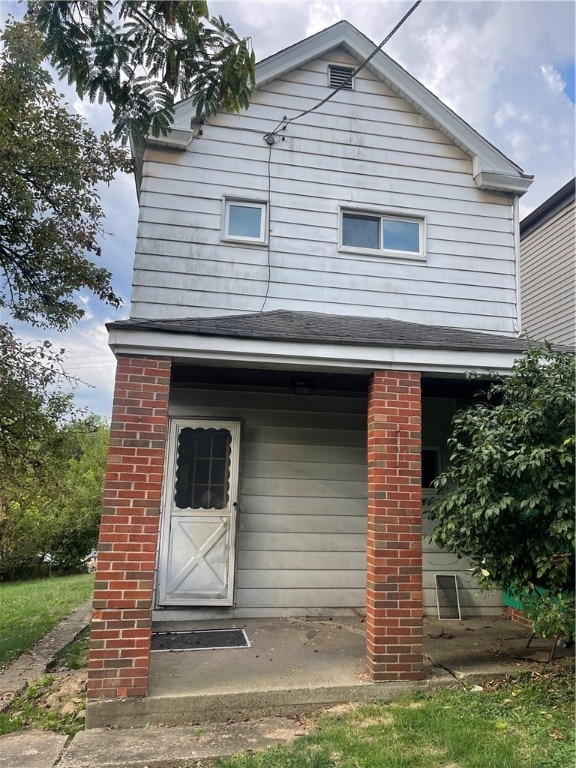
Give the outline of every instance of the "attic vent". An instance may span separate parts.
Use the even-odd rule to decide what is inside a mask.
[[[329,65],[328,70],[328,83],[331,88],[338,88],[340,87],[345,90],[354,90],[354,81],[351,77],[354,71],[354,68],[336,65]]]

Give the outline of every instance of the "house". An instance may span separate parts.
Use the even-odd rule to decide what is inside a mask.
[[[173,131],[166,138],[150,139],[136,155],[140,211],[130,319],[108,326],[117,366],[109,461],[97,564],[89,685],[90,703],[148,694],[151,621],[265,616],[332,615],[366,611],[367,671],[372,681],[419,679],[422,675],[422,615],[436,611],[434,573],[458,573],[463,614],[501,612],[499,595],[483,600],[455,557],[423,546],[422,495],[446,459],[446,440],[454,410],[472,397],[466,371],[507,372],[527,343],[518,338],[518,200],[532,180],[382,51],[350,80],[350,74],[375,50],[371,42],[347,22],[341,22],[259,63],[256,89],[247,111],[198,120],[188,100],[177,105]],[[338,84],[343,87],[317,109]]]
[[[521,258],[520,270],[521,278],[521,301],[523,330],[533,340],[545,341],[574,346],[576,342],[576,312],[575,289],[576,259],[575,179],[573,178],[520,222]]]

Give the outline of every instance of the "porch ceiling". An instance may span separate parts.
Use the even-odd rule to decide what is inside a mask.
[[[302,371],[196,365],[185,362],[175,362],[172,367],[171,381],[172,387],[235,389],[293,391],[297,382],[304,381],[312,384],[314,393],[335,393],[353,396],[366,397],[369,383],[369,376],[365,374],[355,374],[343,372]],[[473,400],[475,393],[488,387],[490,380],[467,380],[459,378],[422,377],[422,396]]]

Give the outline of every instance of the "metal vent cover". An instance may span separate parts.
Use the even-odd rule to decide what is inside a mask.
[[[439,619],[461,620],[461,612],[457,578],[455,574],[450,573],[448,574],[435,574],[435,579],[437,606]]]
[[[340,88],[344,90],[354,90],[354,79],[350,76],[354,73],[354,69],[350,67],[338,65],[328,65],[328,83],[331,88]]]

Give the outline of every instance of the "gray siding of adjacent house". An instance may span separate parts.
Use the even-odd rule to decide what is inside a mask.
[[[572,345],[576,344],[576,315],[575,284],[576,254],[575,201],[574,197],[566,206],[521,240],[521,271],[522,327],[529,337],[536,340],[547,340],[561,344]]]
[[[285,115],[293,116],[327,96],[327,66],[332,63],[354,66],[358,63],[340,49],[257,89],[249,108],[237,115],[219,114],[208,119],[185,152],[147,147],[144,160],[131,312],[132,317],[150,319],[225,315],[279,309],[371,316],[514,335],[517,321],[513,209],[510,196],[479,190],[473,181],[471,158],[366,69],[356,77],[356,90],[340,92],[319,110],[290,125],[271,149],[263,136],[274,129]],[[400,215],[421,214],[426,217],[426,262],[339,249],[339,210],[347,205],[365,206]],[[229,242],[222,239],[222,212],[224,196],[270,203],[269,246]],[[175,128],[189,128],[193,112],[185,103],[176,109]]]
[[[338,613],[365,610],[367,470],[366,459],[366,400],[363,396],[319,395],[300,397],[286,392],[224,391],[181,388],[171,391],[171,416],[178,417],[238,419],[242,422],[235,603],[235,609],[219,612],[240,617]],[[424,572],[426,613],[435,613],[436,602],[431,580],[434,572],[458,572],[464,614],[498,611],[501,604],[497,597],[490,602],[480,601],[462,563],[425,543]],[[445,443],[454,401],[433,400],[424,402],[425,423],[424,444],[441,445]],[[157,611],[156,618],[186,618],[186,612]],[[218,615],[217,609],[210,609],[205,615]],[[192,614],[197,618],[202,615],[201,608]]]

